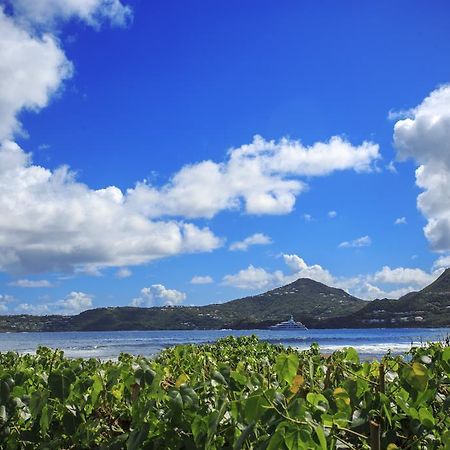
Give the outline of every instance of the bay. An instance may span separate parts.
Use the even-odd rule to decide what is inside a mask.
[[[67,357],[82,358],[116,359],[121,352],[152,357],[164,348],[175,345],[188,343],[201,344],[214,341],[227,335],[239,336],[255,334],[261,339],[276,344],[280,344],[300,349],[308,349],[313,342],[320,344],[321,352],[327,354],[344,347],[353,346],[364,359],[378,358],[388,351],[396,354],[408,351],[412,345],[420,345],[427,342],[444,340],[450,335],[450,328],[388,328],[384,329],[323,329],[299,330],[203,330],[125,331],[91,332],[54,332],[0,333],[0,352],[15,351],[22,353],[34,352],[38,346],[62,349]]]

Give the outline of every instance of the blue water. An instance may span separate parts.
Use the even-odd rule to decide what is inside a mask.
[[[419,345],[426,342],[442,340],[450,334],[450,328],[441,328],[429,329],[411,328],[409,329],[335,329],[286,331],[280,330],[247,330],[243,331],[231,330],[160,331],[124,331],[102,332],[0,333],[0,352],[12,350],[22,353],[33,352],[41,345],[64,350],[66,356],[87,358],[116,359],[121,352],[125,352],[137,355],[152,356],[168,346],[187,343],[200,343],[212,342],[222,337],[230,335],[238,336],[255,334],[265,341],[306,350],[314,341],[319,344],[323,353],[330,353],[342,347],[351,346],[357,349],[363,358],[376,358],[384,354],[389,350],[396,354],[408,351],[412,345]]]

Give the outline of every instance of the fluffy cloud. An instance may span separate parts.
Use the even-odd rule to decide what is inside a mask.
[[[344,241],[339,244],[340,249],[341,248],[354,248],[365,247],[370,246],[372,241],[370,237],[368,235],[355,239],[351,241]]]
[[[132,306],[173,306],[181,304],[186,298],[186,294],[177,290],[173,289],[167,289],[164,285],[160,284],[156,284],[149,287],[144,287],[140,292],[140,296],[131,301]]]
[[[306,184],[297,178],[303,176],[323,176],[339,170],[353,170],[357,172],[365,172],[373,170],[373,163],[380,157],[378,145],[366,142],[356,147],[339,137],[333,137],[326,143],[318,142],[309,147],[304,146],[298,141],[284,138],[277,142],[268,140],[256,135],[253,142],[230,150],[227,159],[221,163],[206,161],[186,166],[174,175],[168,184],[158,188],[142,182],[128,193],[137,210],[154,217],[169,216],[181,216],[191,218],[203,217],[210,218],[221,211],[242,208],[249,214],[285,214],[292,211],[295,204],[296,196],[306,189]]]
[[[265,245],[273,243],[270,237],[262,233],[256,233],[240,241],[234,242],[228,247],[232,251],[240,250],[241,251],[247,251],[250,246],[257,245]]]
[[[11,137],[22,129],[17,117],[18,113],[23,110],[30,110],[35,111],[39,110],[47,105],[50,97],[61,85],[62,81],[70,76],[72,72],[72,66],[59,46],[57,39],[50,34],[45,34],[39,37],[22,28],[10,17],[6,16],[0,5],[0,141]],[[26,2],[31,5],[35,2]]]
[[[384,266],[381,270],[375,273],[370,279],[376,282],[391,284],[406,284],[416,286],[421,288],[432,282],[438,275],[438,273],[429,273],[417,268],[405,268],[401,267],[392,269],[388,266]]]
[[[394,225],[398,225],[407,224],[407,220],[406,217],[401,217],[397,218],[394,222]]]
[[[193,284],[201,285],[206,284],[210,284],[214,281],[212,277],[208,276],[195,276],[191,279],[190,283]]]
[[[46,288],[53,287],[53,285],[47,280],[35,280],[23,279],[19,279],[9,283],[9,285],[17,287],[28,288]]]
[[[418,196],[417,203],[419,209],[428,220],[427,224],[424,229],[425,235],[431,244],[432,248],[437,251],[450,251],[450,85],[446,85],[435,90],[418,106],[408,112],[408,117],[396,122],[394,129],[394,143],[397,149],[399,159],[413,158],[419,166],[416,171],[416,184],[424,191]]]
[[[57,20],[68,20],[75,17],[94,27],[99,27],[101,23],[108,21],[115,26],[126,26],[132,18],[132,11],[130,7],[122,4],[119,0],[18,0],[14,0],[12,4],[14,9],[14,13],[19,19],[30,23],[49,26],[54,25]]]
[[[333,284],[333,278],[330,273],[321,266],[317,264],[312,265],[308,265],[302,258],[297,255],[293,254],[284,254],[283,257],[285,263],[290,269],[294,274],[294,275],[289,276],[289,279],[305,278],[309,278],[326,284]]]
[[[440,257],[435,261],[433,266],[436,268],[449,268],[450,266],[450,255],[444,255]]]
[[[67,315],[75,315],[85,310],[92,308],[93,304],[93,296],[86,293],[73,291],[63,299],[53,302],[37,304],[21,303],[15,309],[15,313],[38,315],[48,315],[52,314]]]
[[[282,272],[278,271],[271,273],[262,268],[257,268],[250,264],[247,269],[240,270],[237,274],[225,275],[222,284],[229,286],[236,287],[240,289],[253,290],[258,290],[267,289],[277,285],[283,285],[284,276]]]
[[[421,289],[432,282],[442,273],[442,269],[428,273],[420,269],[400,268],[391,269],[387,265],[374,274],[360,275],[353,277],[337,277],[331,274],[328,270],[317,264],[309,265],[300,256],[293,254],[283,254],[283,261],[290,270],[290,274],[279,271],[272,272],[251,265],[235,274],[227,275],[223,278],[223,284],[241,289],[259,291],[271,289],[294,281],[300,278],[309,278],[333,287],[341,288],[355,296],[368,300],[379,298],[397,298],[409,292]]]
[[[93,190],[75,180],[75,176],[65,166],[53,171],[31,164],[30,155],[22,151],[15,143],[7,142],[0,149],[0,251],[0,270],[14,272],[36,272],[48,270],[71,271],[79,267],[90,268],[141,264],[159,258],[178,254],[212,250],[221,245],[221,241],[207,228],[200,228],[192,224],[173,221],[152,221],[131,207],[128,196],[115,187]]]

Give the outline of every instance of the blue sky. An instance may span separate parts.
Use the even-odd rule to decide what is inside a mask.
[[[86,308],[110,305],[206,304],[261,292],[304,275],[340,287],[364,298],[395,297],[430,283],[450,262],[450,199],[445,188],[450,185],[450,87],[450,8],[447,1],[319,2],[231,2],[65,1],[56,6],[49,0],[3,2],[0,24],[0,68],[4,81],[0,86],[0,165],[0,208],[0,312],[74,313]]]

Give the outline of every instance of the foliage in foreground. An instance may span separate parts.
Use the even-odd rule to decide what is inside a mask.
[[[40,347],[34,355],[19,355],[12,352],[0,354],[0,448],[11,449],[33,448],[46,449],[98,448],[105,449],[219,449],[333,449],[337,448],[440,449],[450,450],[450,348],[436,343],[414,349],[405,358],[386,356],[380,361],[360,362],[355,350],[350,347],[324,358],[314,344],[309,351],[299,352],[259,341],[256,337],[227,337],[210,346],[183,345],[165,350],[154,360],[122,354],[117,362],[63,358],[63,352]]]

